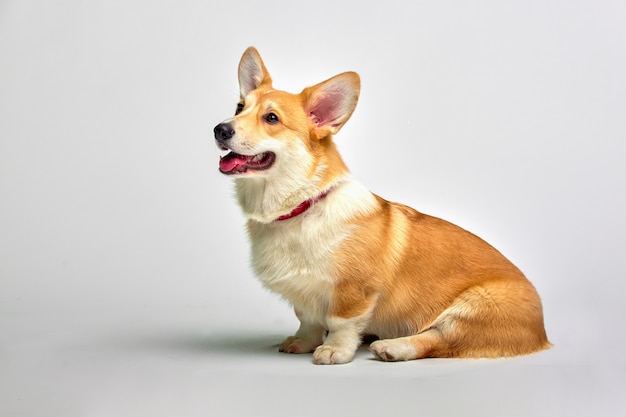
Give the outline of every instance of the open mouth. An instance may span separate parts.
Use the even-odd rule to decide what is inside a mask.
[[[249,170],[257,170],[255,171],[265,170],[271,167],[275,161],[276,155],[272,152],[267,152],[255,155],[241,155],[231,151],[224,156],[220,157],[219,168],[222,173],[229,175],[245,173]]]

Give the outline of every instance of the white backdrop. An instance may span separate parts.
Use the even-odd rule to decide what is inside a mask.
[[[626,259],[624,252],[626,197],[626,3],[620,1],[425,2],[255,1],[56,1],[0,1],[0,416],[146,416],[371,414],[397,415],[401,410],[430,415],[623,415],[626,365],[622,352]],[[459,224],[489,241],[517,264],[535,284],[543,298],[547,330],[555,349],[525,358],[494,361],[427,360],[393,365],[375,362],[364,349],[352,364],[334,367],[313,367],[308,356],[276,354],[275,345],[298,326],[287,304],[263,290],[250,271],[243,218],[232,196],[230,180],[217,173],[218,152],[212,140],[212,126],[233,113],[238,96],[236,67],[241,54],[248,45],[258,47],[278,87],[293,92],[343,71],[354,70],[362,76],[362,95],[355,115],[335,139],[354,175],[376,193]]]

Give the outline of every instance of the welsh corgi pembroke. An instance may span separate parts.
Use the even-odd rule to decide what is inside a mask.
[[[333,137],[351,117],[359,98],[360,78],[355,72],[345,72],[295,94],[273,89],[270,75],[257,50],[251,46],[243,54],[238,69],[240,96],[235,115],[214,127],[215,143],[224,153],[219,162],[219,171],[234,179],[237,200],[246,216],[251,246],[253,269],[264,285],[291,303],[300,322],[299,329],[279,345],[279,351],[289,353],[313,353],[314,364],[339,364],[351,362],[365,335],[377,339],[368,347],[378,360],[403,361],[428,357],[451,358],[507,357],[537,352],[550,346],[544,328],[542,306],[537,292],[520,270],[489,244],[464,229],[401,204],[388,201],[370,192],[352,178],[333,141]]]

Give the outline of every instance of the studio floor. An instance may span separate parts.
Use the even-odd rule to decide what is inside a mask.
[[[310,355],[279,354],[276,344],[294,329],[277,315],[257,314],[253,320],[224,323],[217,329],[202,319],[207,309],[163,307],[157,312],[92,311],[88,309],[60,315],[47,312],[4,316],[2,323],[2,362],[0,415],[5,416],[44,416],[48,417],[99,416],[133,417],[142,416],[290,416],[296,413],[303,416],[390,415],[416,414],[434,416],[621,416],[626,410],[623,362],[613,362],[601,353],[585,352],[557,333],[552,338],[557,344],[553,349],[525,357],[496,360],[467,360],[433,359],[396,363],[374,361],[364,345],[351,364],[331,366],[312,365]]]

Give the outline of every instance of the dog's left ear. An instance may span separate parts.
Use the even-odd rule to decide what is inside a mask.
[[[360,91],[360,79],[357,73],[351,72],[347,72],[338,75],[327,80],[312,87],[305,88],[302,93],[305,98],[305,107],[317,138],[321,139],[329,135],[336,134],[351,116],[357,104]]]
[[[239,70],[238,77],[239,81],[241,98],[245,98],[249,93],[264,84],[271,85],[272,81],[268,72],[258,51],[253,47],[249,47],[243,54],[239,64]]]

